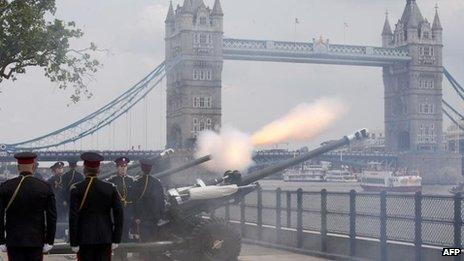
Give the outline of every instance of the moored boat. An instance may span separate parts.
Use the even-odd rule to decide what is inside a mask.
[[[358,181],[356,175],[353,174],[350,170],[346,168],[341,168],[343,169],[334,169],[327,171],[326,180],[326,181],[331,182],[351,183],[357,183]]]
[[[399,192],[414,192],[421,191],[422,187],[422,179],[417,172],[404,170],[391,170],[385,169],[378,163],[370,163],[368,168],[362,172],[360,182],[360,186],[366,191],[373,191],[380,192],[378,191]]]
[[[322,164],[310,164],[306,163],[302,164],[301,168],[293,169],[287,169],[283,174],[283,181],[288,182],[322,182],[326,181],[325,177],[328,168]]]

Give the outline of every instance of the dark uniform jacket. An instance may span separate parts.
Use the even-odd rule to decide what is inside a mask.
[[[34,177],[40,180],[44,181],[45,180],[42,174],[37,171],[33,174],[33,178]]]
[[[0,185],[0,244],[5,244],[9,247],[42,247],[45,243],[53,245],[56,229],[56,212],[54,195],[50,186],[45,182],[33,177],[28,173],[21,173],[22,176],[28,175],[24,180],[13,202],[7,211],[6,208],[10,200],[20,181],[21,176],[11,179]],[[5,239],[5,231],[7,235]],[[3,218],[6,214],[6,219]]]
[[[70,197],[70,189],[73,184],[83,181],[85,179],[84,175],[79,172],[75,170],[71,170],[63,174],[62,179],[62,197],[65,201],[69,203]]]
[[[116,187],[122,202],[125,204],[125,207],[130,207],[132,203],[133,199],[131,197],[134,183],[134,179],[132,177],[128,176],[127,175],[123,177],[119,176],[115,175],[117,176],[111,176],[107,181],[115,185]]]
[[[61,175],[55,175],[50,178],[47,181],[51,187],[55,195],[57,212],[60,214],[66,212],[66,207],[63,203],[65,200],[63,196],[63,176]],[[60,220],[61,219],[65,217],[59,216]]]
[[[155,222],[161,218],[164,211],[165,205],[165,201],[163,187],[159,179],[153,177],[149,175],[143,175],[137,179],[134,184],[133,195],[135,202],[134,213],[134,217],[143,221],[153,221]]]
[[[83,181],[75,184],[71,188],[71,194],[69,218],[70,240],[70,246],[103,244],[120,243],[122,234],[123,218],[123,208],[118,194],[114,185],[96,178],[94,179],[82,208],[79,212],[79,208],[84,196],[87,185],[90,181],[90,176]]]

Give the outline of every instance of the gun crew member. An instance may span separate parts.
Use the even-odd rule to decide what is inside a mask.
[[[45,180],[43,176],[39,171],[39,163],[37,162],[35,162],[35,166],[33,176],[34,177],[43,181]]]
[[[70,244],[73,251],[77,253],[78,260],[83,261],[107,261],[111,260],[112,250],[116,249],[121,240],[123,223],[123,208],[116,187],[111,183],[99,180],[97,176],[99,172],[100,162],[104,160],[102,156],[96,153],[88,152],[81,155],[84,165],[85,180],[74,184],[71,187],[69,218],[70,238]]]
[[[158,222],[162,217],[165,207],[165,201],[163,187],[159,179],[158,179],[149,175],[155,163],[151,160],[145,159],[140,161],[141,165],[142,175],[134,182],[134,198],[135,202],[134,211],[134,217],[141,243],[142,242],[154,242],[157,238],[157,226]],[[154,260],[155,255],[147,252],[144,261]]]
[[[133,206],[131,198],[134,180],[133,178],[127,175],[127,167],[130,159],[126,157],[120,157],[115,160],[116,165],[117,169],[117,174],[109,178],[107,182],[113,183],[116,187],[122,204],[124,208],[124,222],[123,227],[122,242],[129,242],[130,240],[129,234],[132,222],[133,214]],[[120,251],[116,251],[115,254],[116,259],[123,260],[127,260],[127,253]]]
[[[49,184],[34,177],[36,154],[29,152],[22,152],[14,155],[18,163],[19,176],[9,180],[0,185],[0,250],[8,253],[8,260],[13,261],[41,261],[43,257],[43,253],[46,253],[52,249],[54,242],[57,220],[54,194]]]
[[[76,159],[70,159],[72,160],[68,160],[69,166],[69,170],[65,173],[63,174],[62,179],[62,196],[64,200],[63,204],[67,209],[70,198],[70,189],[73,184],[83,181],[85,179],[84,175],[77,171],[76,169],[78,160]]]
[[[57,226],[56,237],[59,238],[64,238],[65,234],[65,226],[63,225],[67,219],[67,206],[65,202],[65,198],[63,196],[63,184],[64,162],[57,162],[50,167],[52,173],[52,177],[50,177],[47,181],[51,187],[55,196],[56,204],[57,216],[58,228]]]

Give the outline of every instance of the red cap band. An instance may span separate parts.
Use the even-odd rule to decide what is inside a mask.
[[[17,159],[18,164],[30,164],[34,163],[35,158],[20,158],[22,159]]]
[[[94,168],[98,168],[100,165],[100,161],[84,161],[84,165],[85,167]]]

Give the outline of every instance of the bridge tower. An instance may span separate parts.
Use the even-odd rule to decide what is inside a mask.
[[[385,133],[387,149],[400,154],[403,161],[403,166],[421,169],[426,172],[436,175],[440,173],[443,162],[450,163],[443,159],[448,157],[443,150],[442,88],[443,73],[442,56],[442,28],[437,10],[432,24],[423,16],[415,0],[407,0],[406,6],[393,31],[390,26],[387,14],[382,34],[382,47],[403,48],[407,49],[412,60],[407,63],[397,64],[383,68],[383,77],[385,89]]]
[[[198,132],[205,129],[215,129],[221,126],[221,80],[223,61],[222,51],[223,41],[223,13],[220,0],[216,0],[212,9],[206,6],[202,0],[184,0],[183,5],[174,9],[171,2],[165,23],[166,27],[165,39],[166,57],[166,62],[180,60],[174,68],[167,73],[166,122],[167,132],[167,146],[172,148],[187,149],[193,146]]]

